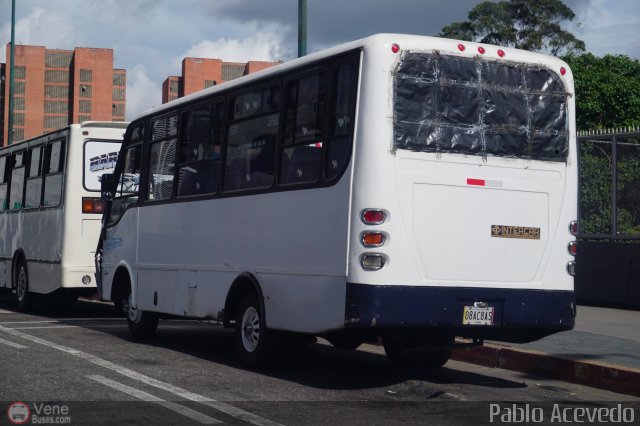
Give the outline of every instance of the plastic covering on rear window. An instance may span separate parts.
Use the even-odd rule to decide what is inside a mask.
[[[394,146],[398,149],[433,152],[449,152],[485,156],[486,155],[556,161],[565,161],[568,153],[567,94],[563,83],[557,74],[544,66],[455,56],[432,53],[404,52],[394,72]]]

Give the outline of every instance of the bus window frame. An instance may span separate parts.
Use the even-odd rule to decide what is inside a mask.
[[[69,150],[67,149],[68,137],[64,136],[49,140],[43,144],[44,148],[42,168],[42,175],[43,181],[41,201],[40,209],[54,209],[64,206],[64,200],[66,192],[66,175],[68,160],[67,158]],[[62,180],[60,191],[61,191],[59,203],[54,205],[44,205],[44,196],[46,188],[47,178],[46,177],[60,175]],[[49,172],[50,164],[50,156],[51,152],[47,148],[57,142],[61,142],[61,152],[60,159],[63,163],[60,171],[52,173]],[[26,183],[25,185],[25,191],[26,189]]]
[[[28,159],[29,165],[27,170],[29,173],[25,175],[25,190],[24,201],[26,201],[28,185],[29,181],[41,180],[40,194],[37,206],[29,207],[23,206],[23,210],[39,210],[42,206],[43,201],[44,183],[44,166],[46,150],[47,143],[38,143],[40,144],[30,146],[28,150]],[[33,158],[33,151],[40,148],[40,156],[38,168],[38,172],[36,176],[31,176],[31,162]]]

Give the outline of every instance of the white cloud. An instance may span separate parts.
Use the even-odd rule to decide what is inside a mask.
[[[640,3],[636,0],[600,0],[574,1],[573,7],[576,17],[572,23],[567,26],[571,32],[586,43],[587,50],[599,56],[607,54],[626,54],[635,58],[640,57],[640,43],[638,43],[637,28],[640,17]]]
[[[127,70],[127,98],[126,113],[128,121],[136,117],[146,110],[161,103],[161,86],[149,78],[146,66],[138,64],[131,69]]]
[[[184,57],[218,58],[228,62],[246,62],[250,60],[277,61],[288,56],[289,52],[284,48],[283,31],[282,27],[271,25],[255,31],[247,31],[252,35],[242,38],[220,38],[214,41],[204,40],[188,48],[186,52],[175,60],[180,64]]]
[[[36,7],[26,16],[17,20],[15,30],[15,39],[16,45],[23,44],[33,44],[38,45],[46,41],[47,47],[51,46],[57,49],[72,49],[74,37],[73,35],[74,29],[72,20],[66,15],[39,7]],[[3,26],[0,32],[0,40],[6,40],[7,44],[10,40],[11,28],[9,22]],[[5,62],[5,49],[0,49],[0,61]]]

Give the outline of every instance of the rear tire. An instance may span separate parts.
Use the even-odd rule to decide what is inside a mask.
[[[383,338],[383,343],[386,355],[391,362],[395,365],[402,368],[416,368],[430,370],[434,370],[439,368],[446,364],[450,357],[453,349],[454,336],[450,335],[421,330],[400,330],[400,331],[389,333]]]
[[[236,314],[235,333],[235,343],[236,351],[242,363],[249,368],[260,368],[270,366],[274,363],[282,347],[282,336],[276,332],[269,330],[265,327],[264,314],[258,301],[257,297],[252,294],[246,294],[242,299],[238,306]]]
[[[18,310],[24,312],[31,310],[33,303],[33,294],[29,290],[27,266],[26,262],[22,258],[18,262],[15,274],[16,301]]]

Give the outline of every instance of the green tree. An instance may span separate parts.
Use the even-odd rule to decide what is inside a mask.
[[[569,65],[573,71],[576,97],[576,125],[578,129],[610,128],[628,126],[640,126],[640,60],[632,59],[625,55],[606,55],[602,57],[597,57],[590,53],[585,54],[568,56],[563,58]]]
[[[531,51],[543,51],[556,55],[582,52],[586,49],[584,42],[578,39],[571,33],[562,29],[560,23],[564,21],[571,21],[575,16],[572,10],[560,0],[506,0],[498,2],[483,2],[474,7],[468,14],[468,21],[454,23],[442,29],[439,36],[444,37],[519,48]]]

